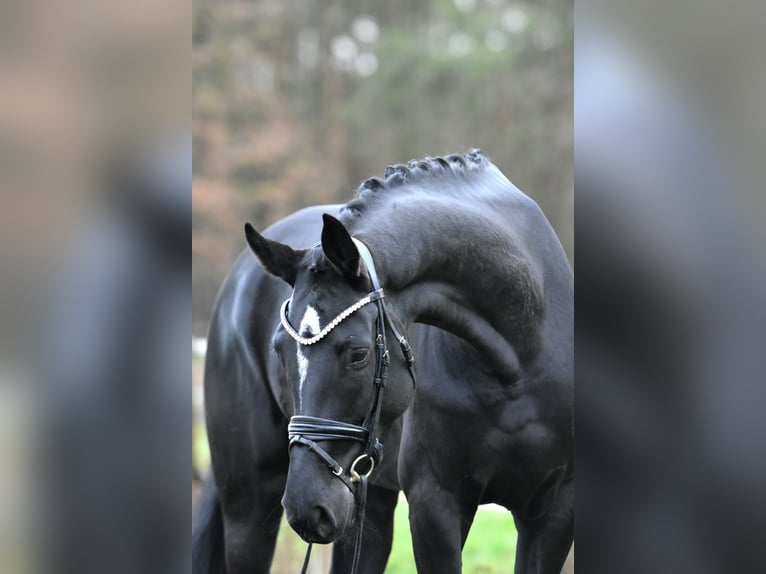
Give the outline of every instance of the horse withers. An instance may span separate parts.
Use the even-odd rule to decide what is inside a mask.
[[[332,572],[383,572],[391,548],[394,510],[399,489],[408,496],[414,555],[419,572],[460,573],[461,551],[478,505],[493,502],[511,510],[518,533],[515,573],[559,573],[573,539],[573,279],[560,243],[538,206],[510,182],[480,151],[467,154],[425,159],[387,168],[384,178],[367,179],[349,204],[307,208],[275,224],[262,235],[247,225],[248,252],[242,254],[222,286],[211,322],[205,371],[206,412],[214,480],[210,481],[197,514],[193,538],[193,572],[269,572],[282,511],[291,525],[306,542],[334,543]]]

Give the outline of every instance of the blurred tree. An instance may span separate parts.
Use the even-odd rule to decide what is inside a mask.
[[[540,203],[572,256],[573,176],[572,160],[573,66],[572,2],[553,0],[531,4],[506,0],[357,1],[347,0],[272,0],[220,2],[194,0],[193,59],[193,117],[194,169],[193,231],[194,333],[203,336],[217,288],[237,253],[243,248],[241,225],[248,219],[261,229],[296,209],[309,204],[348,201],[360,180],[382,172],[386,165],[414,158],[482,148],[511,180]]]

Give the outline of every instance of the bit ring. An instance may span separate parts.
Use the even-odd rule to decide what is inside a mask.
[[[367,454],[362,454],[354,460],[350,468],[349,472],[351,479],[351,483],[355,483],[360,481],[363,475],[366,478],[370,476],[375,467],[375,463],[374,459]],[[365,459],[369,459],[370,467],[366,473],[361,475],[356,471],[356,467],[359,462]]]

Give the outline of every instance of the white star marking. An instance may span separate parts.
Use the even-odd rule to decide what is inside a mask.
[[[306,336],[307,332],[309,337],[313,336],[321,331],[320,320],[317,312],[312,306],[308,306],[300,323],[298,331],[302,336]],[[303,386],[307,376],[309,365],[308,359],[302,351],[302,345],[296,342],[297,350],[297,357],[299,376],[299,381],[298,404],[299,411],[302,410],[302,404]]]

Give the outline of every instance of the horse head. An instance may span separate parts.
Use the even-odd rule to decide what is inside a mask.
[[[391,303],[385,304],[372,257],[364,244],[353,238],[342,224],[330,215],[325,215],[321,243],[310,249],[298,250],[260,235],[248,224],[245,228],[248,244],[267,272],[293,286],[292,297],[282,305],[279,325],[271,340],[293,400],[293,415],[290,422],[290,464],[282,503],[289,523],[305,541],[327,543],[337,540],[354,521],[354,505],[360,476],[372,472],[381,455],[380,428],[403,414],[412,399],[414,389],[411,358],[408,345],[397,329],[398,320]],[[404,357],[394,347],[389,355],[386,341],[401,343]]]

